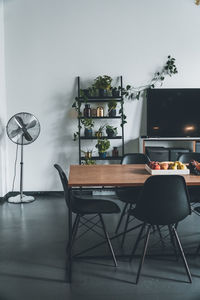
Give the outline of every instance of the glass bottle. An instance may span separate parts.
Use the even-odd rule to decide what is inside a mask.
[[[87,117],[91,117],[91,111],[90,104],[85,104],[84,113],[83,111],[84,117],[89,118]]]
[[[117,147],[113,147],[112,154],[113,157],[118,157],[118,151]]]

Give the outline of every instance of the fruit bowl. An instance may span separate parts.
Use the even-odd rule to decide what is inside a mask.
[[[198,161],[192,160],[189,162],[188,168],[189,168],[191,173],[195,175],[200,175],[200,163]]]
[[[156,162],[152,161],[147,165],[145,165],[145,169],[152,175],[185,175],[190,174],[190,170],[188,169],[186,165],[180,162]]]

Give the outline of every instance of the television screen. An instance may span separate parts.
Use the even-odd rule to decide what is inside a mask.
[[[187,88],[183,89],[149,89],[147,92],[147,135],[150,137],[200,137],[200,89],[192,89]]]

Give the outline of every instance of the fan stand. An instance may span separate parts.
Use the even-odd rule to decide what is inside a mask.
[[[8,200],[9,203],[20,204],[25,203],[29,203],[35,201],[35,198],[32,196],[28,196],[23,194],[23,134],[22,137],[21,150],[21,154],[20,171],[20,194],[16,195],[18,196],[9,197]]]

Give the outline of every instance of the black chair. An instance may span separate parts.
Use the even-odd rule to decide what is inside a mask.
[[[192,282],[191,274],[175,227],[175,224],[186,218],[191,212],[190,201],[184,177],[177,175],[156,175],[148,178],[145,183],[141,195],[136,204],[135,209],[130,210],[128,213],[144,223],[138,235],[132,252],[130,258],[131,261],[147,225],[147,231],[143,250],[137,274],[136,283],[138,283],[142,267],[147,249],[150,233],[152,226],[168,226],[172,241],[176,250],[176,246],[177,246],[184,263],[184,264],[190,283]]]
[[[178,161],[182,162],[183,163],[188,163],[192,160],[196,160],[200,162],[200,153],[194,152],[190,152],[186,153],[183,153],[178,156]]]
[[[91,199],[89,200],[78,197],[75,193],[72,194],[71,205],[72,213],[76,214],[75,215],[75,219],[72,228],[72,241],[70,246],[69,242],[67,248],[71,247],[72,248],[78,231],[79,225],[81,226],[86,225],[86,233],[90,229],[96,232],[94,229],[95,226],[99,227],[98,223],[100,222],[103,230],[104,235],[109,247],[112,257],[115,266],[117,266],[116,258],[106,228],[102,215],[105,214],[114,214],[120,212],[120,208],[116,204],[111,201],[107,200],[103,200]],[[64,191],[64,195],[67,206],[69,208],[68,189],[68,181],[66,175],[62,169],[58,164],[54,164],[54,166],[57,170],[59,174],[62,184]],[[90,215],[97,215],[99,219],[99,222],[94,222],[94,216]],[[91,216],[91,219],[85,219],[85,216],[89,216],[87,215]],[[91,226],[88,225],[91,224]]]
[[[118,197],[121,201],[125,203],[117,226],[116,229],[115,233],[117,233],[124,217],[126,215],[127,209],[131,209],[134,204],[135,206],[138,197],[140,193],[141,189],[140,187],[128,187],[124,188],[117,188],[116,193]],[[124,155],[121,161],[121,164],[146,164],[149,162],[149,158],[144,154],[138,153],[130,153]],[[124,229],[124,233],[122,237],[122,241],[121,246],[123,246],[125,239],[126,231],[128,227],[130,217],[128,213],[127,216]]]
[[[195,152],[191,152],[189,153],[184,153],[179,155],[178,160],[182,162],[183,163],[188,163],[192,160],[196,160],[196,161],[200,162],[200,153]],[[195,203],[200,201],[200,187],[196,186],[191,186],[193,187],[188,187],[188,189],[190,196],[191,202]],[[200,206],[198,206],[194,208],[193,211],[198,213],[199,215],[200,213]]]

